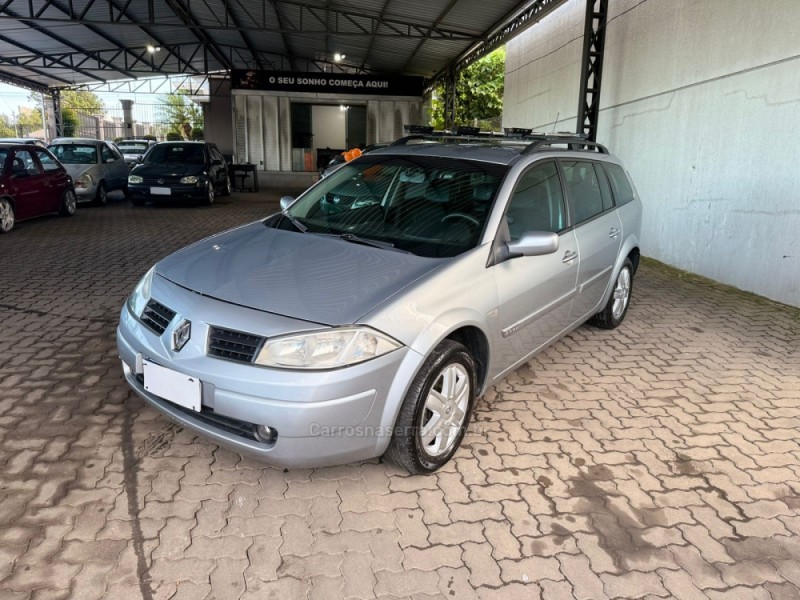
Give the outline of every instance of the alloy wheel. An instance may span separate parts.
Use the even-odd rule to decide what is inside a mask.
[[[614,301],[612,307],[612,313],[615,319],[621,318],[624,313],[629,301],[630,295],[630,287],[631,281],[630,270],[625,266],[620,272],[618,276],[613,294]]]
[[[13,209],[9,201],[4,199],[0,201],[0,232],[4,233],[9,231],[14,227],[15,217]]]
[[[66,192],[64,200],[64,206],[66,214],[73,215],[76,211],[77,204],[77,200],[74,192],[70,190]]]
[[[440,372],[429,391],[422,411],[418,433],[420,444],[429,456],[439,456],[448,452],[459,437],[459,432],[465,421],[469,404],[471,390],[470,378],[466,369],[460,363],[451,363]]]

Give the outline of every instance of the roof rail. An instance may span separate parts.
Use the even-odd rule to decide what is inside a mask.
[[[507,142],[513,144],[526,144],[520,155],[525,155],[557,145],[566,145],[570,150],[579,151],[591,151],[603,154],[609,154],[607,147],[599,143],[588,140],[584,134],[578,134],[570,132],[546,133],[533,133],[526,129],[512,128],[506,128],[505,134],[490,132],[482,132],[466,134],[453,133],[446,131],[422,132],[404,136],[392,142],[389,146],[401,146],[416,141],[425,141],[451,143],[478,143]]]
[[[570,150],[583,151],[595,151],[604,154],[609,154],[607,147],[599,143],[588,140],[584,135],[571,134],[551,134],[536,138],[522,151],[521,155],[526,155],[557,144],[564,144],[568,146]]]

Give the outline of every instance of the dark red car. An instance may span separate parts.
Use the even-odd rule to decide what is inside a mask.
[[[72,180],[61,163],[46,149],[32,144],[0,143],[0,233],[5,233],[11,230],[17,221],[57,212],[69,217],[75,213],[77,202]]]

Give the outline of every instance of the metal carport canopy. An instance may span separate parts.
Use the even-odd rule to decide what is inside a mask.
[[[108,81],[174,74],[202,75],[239,69],[397,73],[435,78],[452,66],[463,66],[501,44],[509,37],[531,25],[566,0],[393,0],[69,0],[0,0],[0,80],[39,91]],[[333,59],[335,52],[347,56],[339,63]]]

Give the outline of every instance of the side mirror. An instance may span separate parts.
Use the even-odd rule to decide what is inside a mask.
[[[559,246],[559,238],[556,233],[540,231],[524,232],[519,240],[506,243],[508,252],[512,256],[537,256],[551,254],[557,251]]]
[[[283,196],[280,200],[280,207],[282,211],[284,211],[288,209],[290,205],[294,202],[294,198],[290,196]]]

